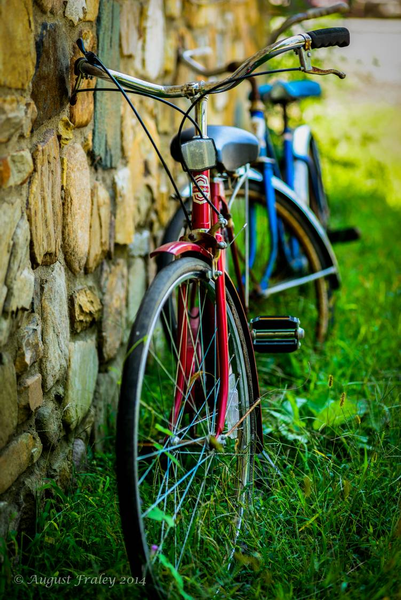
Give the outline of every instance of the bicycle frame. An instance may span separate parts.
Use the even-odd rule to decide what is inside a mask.
[[[206,235],[204,241],[192,242],[188,239],[183,239],[178,242],[163,245],[151,253],[152,257],[165,251],[177,255],[199,252],[203,258],[207,258],[212,263],[212,275],[215,280],[216,300],[217,353],[219,359],[220,381],[217,404],[218,416],[216,426],[215,437],[219,438],[223,431],[228,404],[229,386],[228,328],[227,323],[225,273],[225,251],[223,247],[213,254],[207,246],[210,241]],[[187,238],[193,237],[195,233],[208,234],[212,227],[218,228],[218,221],[217,216],[198,189],[194,187],[192,191],[192,215],[191,232]],[[209,198],[217,210],[221,210],[224,205],[227,210],[224,186],[222,181],[211,176],[210,170],[192,171],[194,179],[207,198]],[[178,316],[178,331],[184,332],[180,341],[180,350],[179,361],[184,367],[186,381],[190,380],[192,374],[187,372],[193,361],[188,361],[188,356],[192,351],[187,333],[187,294],[182,294],[179,299]],[[207,96],[198,102],[195,119],[203,135],[207,132]],[[173,421],[179,413],[183,397],[184,373],[180,373],[177,382],[174,405]],[[217,245],[225,246],[224,238],[221,233],[215,233],[214,237]]]
[[[311,158],[300,147],[297,152],[294,146],[294,132],[288,125],[286,114],[284,112],[283,153],[285,178],[283,178],[276,158],[275,151],[267,124],[266,114],[264,106],[260,100],[252,100],[250,108],[250,114],[253,131],[259,140],[260,148],[259,162],[260,162],[269,224],[270,248],[266,270],[260,283],[261,292],[266,292],[269,287],[269,280],[273,271],[280,247],[288,262],[296,272],[302,269],[302,258],[299,253],[299,245],[293,239],[287,244],[281,223],[277,217],[275,190],[273,184],[273,177],[281,178],[290,191],[295,191],[295,160],[301,160],[309,167],[311,175],[311,182],[318,202],[320,202],[320,191],[317,179],[317,174],[314,169]],[[253,266],[256,256],[256,245],[257,237],[256,218],[252,207],[249,220],[251,233],[250,239],[251,243],[250,247],[249,268]]]

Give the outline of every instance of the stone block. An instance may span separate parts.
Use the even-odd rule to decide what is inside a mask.
[[[4,313],[0,318],[0,347],[4,346],[7,342],[8,338],[10,334],[13,323],[13,316],[7,313]]]
[[[35,74],[32,81],[32,96],[38,111],[38,116],[34,126],[38,127],[46,121],[57,115],[68,105],[69,91],[69,43],[65,27],[57,23],[43,23],[36,45],[39,59],[36,68]]]
[[[121,100],[117,94],[97,93],[95,100],[93,150],[95,157],[99,159],[101,166],[106,169],[116,167],[121,157]],[[98,52],[105,64],[118,71],[120,58],[119,45],[120,8],[118,3],[113,0],[101,0],[97,25],[97,32],[99,43]],[[108,82],[98,82],[98,86],[108,87]]]
[[[66,488],[70,482],[72,473],[72,447],[67,441],[62,440],[56,447],[51,454],[48,472],[48,476],[54,479],[61,488]]]
[[[138,162],[142,160],[144,172],[144,181],[151,189],[155,197],[157,197],[160,176],[159,172],[160,164],[159,160],[148,140],[144,135],[138,139],[140,140],[137,154],[132,153],[129,162],[129,166],[132,178],[132,184],[135,196],[138,201],[138,207],[141,211],[141,201],[143,189],[143,182],[141,179],[142,174]],[[162,146],[156,122],[154,115],[148,115],[144,114],[143,120],[150,134],[158,147]],[[166,155],[167,165],[170,161]]]
[[[21,208],[18,202],[11,203],[3,202],[0,205],[0,313],[1,315],[8,290],[5,283],[12,247],[12,242],[14,233],[21,215]]]
[[[77,100],[76,104],[70,107],[70,121],[78,128],[87,126],[90,122],[93,116],[94,106],[94,95],[91,91],[87,93],[81,93],[77,94]],[[79,32],[79,36],[84,40],[85,48],[89,51],[96,51],[96,39],[94,34],[88,29],[84,29]],[[73,54],[70,63],[70,72],[71,90],[76,82],[76,76],[74,72],[74,67],[76,60],[82,56],[81,52],[76,44],[73,45]],[[93,88],[95,84],[95,80],[83,79],[79,89]]]
[[[53,263],[57,260],[61,245],[62,204],[61,199],[61,171],[58,141],[54,131],[48,131],[37,147],[33,155],[35,168],[30,184],[27,213],[31,229],[31,255],[34,265],[48,265]]]
[[[120,34],[121,50],[123,55],[126,56],[136,57],[138,51],[140,30],[141,5],[134,0],[125,0],[121,7],[120,20]]]
[[[127,283],[128,275],[126,262],[122,259],[118,259],[111,267],[103,282],[103,314],[101,332],[101,343],[103,358],[106,362],[115,356],[123,339],[124,332],[126,324],[126,313]]]
[[[155,205],[155,195],[157,199],[157,194],[155,186],[150,187],[150,185],[144,185],[140,193],[137,195],[135,203],[135,220],[138,226],[146,226],[151,224],[151,217],[152,209]]]
[[[112,363],[113,367],[106,372],[98,374],[93,405],[94,407],[94,423],[92,431],[92,439],[97,451],[103,451],[103,443],[106,436],[114,433],[115,418],[117,410],[119,394],[119,388],[118,381],[121,377],[123,359],[125,352],[120,352],[116,359]],[[108,417],[111,416],[110,423]]]
[[[99,0],[86,0],[86,13],[84,17],[84,21],[89,22],[96,21],[97,15],[98,17],[99,4]]]
[[[88,411],[85,416],[79,424],[75,430],[76,437],[82,439],[86,444],[89,440],[90,434],[93,428],[95,416],[95,410],[93,402],[92,402],[90,407]]]
[[[8,157],[1,157],[0,160],[0,187],[6,187],[11,176],[11,166]]]
[[[67,292],[64,270],[60,263],[57,262],[54,266],[49,268],[49,273],[44,279],[41,305],[42,311],[43,346],[44,346],[43,355],[41,362],[41,367],[44,385],[44,391],[48,391],[57,381],[63,378],[67,370],[69,351],[69,326]]]
[[[29,257],[29,250],[30,234],[29,225],[25,215],[23,215],[20,220],[15,230],[12,242],[12,248],[5,282],[8,289],[8,291],[4,306],[4,309],[13,313],[19,309],[29,309],[32,301],[34,290],[34,276]]]
[[[143,258],[134,258],[129,261],[128,280],[128,326],[131,327],[134,321],[141,302],[147,288],[147,274],[145,262]]]
[[[32,156],[29,150],[23,150],[2,158],[2,171],[3,175],[0,179],[0,186],[7,188],[25,183],[27,181],[33,170],[33,165]]]
[[[25,432],[21,435],[11,442],[4,450],[0,456],[0,494],[4,493],[28,467],[37,461],[41,454],[42,450],[42,445],[39,439],[35,437],[30,433]]]
[[[64,0],[36,0],[36,3],[44,13],[59,14],[64,3]]]
[[[30,82],[34,73],[36,59],[36,55],[34,39],[34,24],[32,0],[19,0],[18,2],[5,0],[0,0],[0,86],[19,89],[26,89]]]
[[[134,196],[138,196],[142,190],[145,177],[145,170],[147,167],[146,157],[148,148],[144,139],[144,135],[141,131],[137,131],[133,140],[128,158],[129,158],[128,167],[130,171],[132,192]]]
[[[75,331],[80,332],[88,328],[101,317],[102,306],[100,300],[97,295],[95,290],[86,287],[75,291],[70,298],[70,308],[71,322]]]
[[[20,384],[18,391],[18,422],[21,423],[27,419],[30,415],[33,412],[40,407],[43,403],[42,378],[40,374],[37,374],[27,378],[22,382]]]
[[[164,3],[166,17],[175,19],[179,18],[182,14],[182,0],[165,0],[165,5]]]
[[[37,314],[31,314],[27,319],[26,325],[20,328],[18,335],[18,348],[15,362],[15,366],[17,374],[20,375],[25,372],[28,368],[42,357],[43,353],[42,335],[41,320]]]
[[[68,145],[73,138],[74,124],[66,117],[62,117],[58,124],[58,128],[57,129],[61,147]]]
[[[162,70],[164,62],[165,26],[164,11],[163,0],[149,0],[144,17],[144,69],[147,76],[152,81],[156,80]]]
[[[147,230],[143,230],[145,231],[135,233],[133,241],[129,246],[129,257],[148,257],[150,250],[150,232]]]
[[[1,425],[0,430],[0,449],[5,446],[9,438],[14,432],[17,425],[18,415],[17,385],[15,368],[11,360],[4,352],[0,357],[0,421]]]
[[[48,448],[51,447],[56,446],[63,432],[61,417],[61,412],[58,406],[51,402],[47,402],[38,409],[36,414],[35,423],[36,430],[39,435],[44,447]]]
[[[18,522],[19,518],[18,509],[16,505],[9,502],[1,501],[0,504],[0,538],[7,538],[9,532],[13,530],[17,530],[18,526]]]
[[[164,53],[163,72],[167,75],[173,74],[175,71],[177,63],[178,48],[179,40],[177,39],[177,35],[175,31],[170,32],[166,39],[164,49]],[[163,105],[167,108],[169,107]]]
[[[92,202],[90,226],[90,241],[87,262],[85,268],[87,272],[93,272],[96,268],[106,256],[110,248],[110,244],[111,208],[111,201],[109,193],[102,183],[98,182],[94,182],[92,189]]]
[[[95,340],[80,340],[75,342],[71,342],[69,346],[69,364],[66,391],[63,401],[63,420],[71,429],[75,428],[89,410],[93,398],[98,370],[98,357]]]
[[[76,274],[83,272],[88,257],[91,209],[90,173],[85,152],[80,144],[70,144],[67,148],[65,155],[67,162],[66,180],[63,217],[63,249],[66,262],[71,271]]]
[[[25,117],[25,99],[21,96],[10,96],[6,97],[0,98],[0,143],[5,143],[11,138],[13,134],[21,128]]]
[[[124,102],[122,109],[122,148],[124,157],[129,159],[133,153],[138,153],[138,138],[144,136],[142,128],[128,104]],[[143,115],[143,108],[141,98],[139,97],[135,104],[135,105],[139,113]],[[137,145],[135,148],[135,141]]]
[[[73,443],[72,454],[72,459],[75,469],[79,471],[83,469],[86,465],[86,445],[84,441],[80,438],[76,438]]]
[[[23,133],[25,137],[29,137],[38,114],[36,106],[33,100],[28,99],[25,105],[25,118],[23,126]]]
[[[133,239],[135,228],[135,201],[131,181],[131,174],[128,166],[118,171],[114,178],[114,183],[116,210],[115,233],[115,241],[119,244],[130,244]]]
[[[77,25],[79,21],[83,20],[87,10],[86,7],[86,0],[67,0],[65,11],[65,17],[71,21],[72,21],[75,26]]]

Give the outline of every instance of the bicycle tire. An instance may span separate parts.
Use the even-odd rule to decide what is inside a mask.
[[[133,577],[148,578],[146,592],[152,597],[174,597],[180,576],[184,577],[186,591],[200,585],[203,590],[210,588],[211,598],[216,591],[216,570],[223,574],[230,567],[252,486],[254,456],[256,444],[256,411],[248,412],[254,402],[250,361],[240,319],[235,302],[227,291],[227,310],[229,333],[230,379],[230,404],[223,433],[228,434],[239,416],[245,418],[227,437],[221,447],[211,437],[217,407],[209,399],[217,396],[218,382],[218,362],[215,356],[217,323],[212,336],[210,328],[210,306],[214,310],[215,286],[210,276],[210,266],[195,257],[184,257],[173,262],[158,273],[144,298],[131,331],[122,379],[117,425],[117,475],[121,517],[125,543]],[[189,381],[184,406],[180,411],[181,420],[172,425],[172,415],[174,380],[181,364],[177,351],[170,367],[169,362],[174,356],[170,343],[179,347],[177,333],[172,333],[172,340],[165,345],[166,329],[159,324],[164,318],[163,305],[177,306],[177,295],[191,299],[188,315],[195,314],[196,299],[191,289],[197,289],[199,326],[192,339],[195,369],[199,370],[199,378],[195,372]],[[163,357],[163,369],[155,358],[157,343]],[[206,523],[212,523],[214,518],[219,518],[219,526],[205,531]],[[196,446],[201,438],[200,433],[206,433],[204,445]],[[152,511],[161,505],[164,516]],[[164,372],[168,369],[173,378],[173,385]],[[158,430],[164,440],[155,442]],[[165,433],[170,422],[172,436]],[[199,449],[198,454],[190,449],[192,445]]]
[[[316,189],[313,183],[313,177],[309,166],[308,164],[309,184],[309,205],[311,209],[315,214],[322,226],[327,230],[330,214],[327,196],[325,192],[323,181],[321,165],[319,152],[317,142],[313,135],[311,135],[309,146],[309,156],[312,163],[312,167],[315,172],[315,181]]]
[[[250,270],[254,282],[250,305],[250,313],[261,314],[291,314],[300,318],[306,331],[305,345],[310,338],[315,342],[320,344],[324,342],[327,336],[333,306],[331,285],[328,280],[322,277],[308,284],[274,294],[264,299],[264,294],[258,290],[257,281],[261,279],[266,267],[268,255],[265,242],[268,237],[268,227],[263,187],[255,181],[250,187],[250,205],[257,206],[259,210],[259,216],[258,225],[261,230],[259,237],[261,242],[256,252],[259,261],[259,265]],[[308,228],[299,221],[296,210],[291,200],[276,190],[276,211],[287,237],[296,239],[300,247],[302,256],[305,262],[302,275],[312,275],[324,269],[324,259],[319,245],[316,240],[312,226]],[[270,290],[275,283],[280,283],[285,280],[297,279],[300,274],[296,272],[292,273],[286,258],[281,250],[278,257],[276,267],[269,282]]]

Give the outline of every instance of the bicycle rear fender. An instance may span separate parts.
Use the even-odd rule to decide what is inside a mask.
[[[309,193],[309,171],[308,167],[309,155],[309,151],[312,135],[311,128],[307,125],[302,125],[293,130],[293,144],[294,166],[294,189],[298,197],[304,204],[308,205]]]
[[[339,274],[338,264],[332,247],[325,230],[319,222],[312,210],[301,201],[299,199],[293,190],[284,182],[280,179],[274,176],[272,180],[273,187],[275,191],[279,192],[284,203],[288,203],[289,208],[303,228],[314,240],[321,253],[324,269],[332,268],[334,272],[327,276],[333,289],[339,289],[341,281]],[[258,170],[250,169],[250,180],[261,183],[262,177]]]

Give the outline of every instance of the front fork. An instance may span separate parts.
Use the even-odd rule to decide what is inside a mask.
[[[191,290],[184,284],[180,289],[178,301],[178,318],[177,329],[179,341],[178,346],[178,359],[174,405],[171,421],[172,430],[177,421],[185,399],[193,404],[192,409],[196,409],[196,393],[191,391],[195,388],[197,376],[195,369],[197,363],[199,370],[206,370],[206,365],[201,366],[206,357],[200,356],[197,362],[198,347],[192,346],[199,344],[199,337],[194,327],[194,320],[196,315],[191,314],[193,310],[191,304]],[[227,308],[227,304],[225,280],[225,252],[222,247],[215,255],[211,277],[215,279],[216,308],[215,319],[210,319],[211,323],[205,323],[205,315],[199,315],[197,327],[209,326],[214,328],[212,338],[217,327],[217,358],[219,378],[217,404],[217,416],[214,435],[217,439],[223,432],[228,404],[229,388],[229,371],[230,367],[229,358]],[[210,209],[199,190],[194,190],[193,197],[192,226],[194,230],[205,230],[208,225],[215,227],[219,224],[214,210],[210,215]],[[195,179],[201,187],[203,192],[211,199],[215,207],[220,210],[222,202],[225,202],[224,184],[220,181],[212,182],[210,194],[209,181],[209,171],[194,173]],[[215,233],[214,237],[217,245],[224,245],[224,236],[220,233]],[[210,384],[216,386],[216,381]]]

